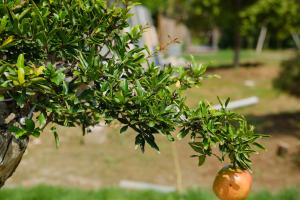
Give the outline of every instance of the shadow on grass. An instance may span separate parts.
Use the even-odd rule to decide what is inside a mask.
[[[296,112],[292,113],[288,113],[270,114],[261,116],[249,115],[247,117],[250,122],[255,125],[258,131],[272,135],[280,135],[278,134],[290,135],[294,136],[300,139],[300,112]]]

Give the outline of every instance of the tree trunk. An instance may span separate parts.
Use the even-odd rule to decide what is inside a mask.
[[[267,33],[267,28],[266,26],[262,26],[259,37],[256,48],[256,53],[260,53],[262,52],[263,46],[264,45]]]
[[[241,35],[239,30],[240,29],[236,30],[235,37],[234,53],[233,63],[234,67],[239,67],[240,62],[240,58],[241,42]]]
[[[212,46],[213,50],[217,51],[218,49],[219,51],[219,47],[220,35],[221,35],[220,32],[219,28],[216,26],[214,26],[212,32]]]
[[[239,13],[241,5],[241,0],[237,0],[235,1],[236,17],[235,15],[236,19],[234,25],[234,54],[233,63],[234,67],[239,67],[240,62],[240,58],[241,42],[241,29]]]
[[[11,114],[16,113],[15,109],[16,105],[9,100],[0,101],[0,189],[4,185],[6,180],[13,174],[15,170],[18,166],[26,149],[28,142],[28,138],[20,139],[16,139],[15,136],[8,132],[7,128],[7,124],[11,122]]]
[[[10,177],[11,177],[14,172],[18,166],[27,147],[28,142],[28,138],[22,139],[17,139],[11,134],[6,131],[1,130],[3,131],[0,131],[0,188],[4,185],[6,180]]]
[[[295,43],[298,50],[300,50],[300,39],[299,35],[295,32],[291,32],[292,37]]]

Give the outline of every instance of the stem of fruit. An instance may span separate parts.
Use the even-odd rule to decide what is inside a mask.
[[[238,167],[237,162],[236,164],[236,160],[234,154],[235,153],[230,153],[229,155],[230,161],[231,163],[230,168],[237,169]]]

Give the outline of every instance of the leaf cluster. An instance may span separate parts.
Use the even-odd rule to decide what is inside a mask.
[[[182,92],[187,89],[201,83],[205,79],[209,77],[205,75],[206,66],[193,63],[186,67],[158,66],[148,60],[150,54],[146,47],[140,47],[139,42],[143,29],[139,26],[129,28],[127,20],[131,15],[129,11],[131,7],[128,1],[119,2],[109,5],[105,0],[63,0],[59,1],[45,0],[36,1],[32,0],[3,2],[0,7],[0,101],[10,106],[11,112],[7,117],[11,119],[5,124],[6,128],[18,138],[27,137],[32,135],[37,137],[49,123],[70,127],[81,126],[84,134],[88,127],[96,125],[102,120],[109,124],[115,119],[122,124],[121,134],[131,127],[136,133],[135,145],[144,151],[146,143],[159,152],[159,148],[155,140],[155,135],[161,134],[171,141],[176,128],[180,128],[179,139],[189,134],[191,138],[191,146],[197,153],[201,164],[207,156],[216,155],[212,150],[214,146],[218,146],[221,154],[217,156],[222,162],[227,155],[235,166],[245,169],[250,167],[249,154],[255,151],[254,146],[262,147],[254,141],[262,136],[255,133],[252,126],[249,126],[243,117],[225,110],[228,100],[220,111],[214,110],[207,103],[201,102],[197,108],[191,109],[186,104]],[[56,142],[58,142],[58,134],[54,125],[52,129]]]

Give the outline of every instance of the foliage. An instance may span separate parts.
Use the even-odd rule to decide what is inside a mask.
[[[202,0],[204,1],[192,0],[187,1],[185,0],[156,0],[152,1],[148,0],[136,0],[136,2],[140,2],[143,5],[149,8],[153,13],[157,14],[158,12],[161,14],[167,15],[180,21],[183,21],[190,25],[191,30],[197,29],[207,29],[211,28],[216,25],[216,18],[220,16],[221,8],[221,0]],[[168,12],[168,10],[172,10],[174,12]]]
[[[195,189],[179,193],[170,193],[166,194],[153,191],[129,191],[115,188],[115,189],[110,188],[93,191],[84,191],[77,189],[60,188],[56,187],[42,186],[35,186],[37,187],[23,189],[25,188],[4,189],[0,191],[0,198],[3,200],[32,200],[36,199],[53,200],[83,200],[87,199],[92,200],[99,200],[97,199],[106,200],[114,199],[119,200],[138,200],[142,199],[149,200],[175,200],[179,199],[184,200],[214,200],[216,199],[213,194],[204,190]],[[272,192],[266,191],[255,192],[255,193],[250,195],[249,200],[298,200],[300,196],[299,190],[290,188],[283,190],[274,194]]]
[[[293,32],[299,34],[300,32],[300,19],[298,15],[300,11],[300,1],[298,0],[281,1],[275,0],[270,0],[263,2],[261,2],[247,11],[254,16],[248,20],[250,21],[262,24],[273,30],[277,31],[278,37],[283,37]],[[299,79],[300,75],[300,56],[298,51],[297,54],[294,58],[282,62],[281,67],[281,71],[278,77],[274,82],[275,87],[281,90],[286,91],[291,94],[300,97],[300,90],[298,86],[300,83]]]
[[[186,23],[194,35],[198,37],[200,33],[211,31],[213,28],[218,27],[222,32],[222,36],[220,44],[221,47],[233,47],[234,41],[233,33],[240,26],[240,30],[243,36],[243,47],[252,47],[258,36],[260,29],[263,25],[268,27],[269,32],[273,32],[269,37],[272,43],[285,42],[287,47],[291,42],[290,32],[299,32],[300,19],[298,15],[299,11],[299,0],[288,0],[284,1],[280,0],[266,0],[262,1],[254,0],[229,0],[225,1],[219,0],[188,0],[136,0],[149,8],[154,14],[161,13]],[[171,14],[167,10],[174,10]],[[270,44],[274,46],[276,44]]]
[[[218,0],[188,0],[190,1],[182,0],[157,0],[153,1],[147,0],[136,0],[146,6],[155,13],[159,12],[167,15],[180,21],[184,21],[188,25],[191,30],[195,32],[204,31],[209,31],[215,27],[217,27],[223,31],[223,34],[232,36],[232,32],[239,26],[240,21],[244,19],[240,17],[241,12],[245,11],[249,7],[257,2],[257,0],[230,0],[226,1]],[[169,7],[172,7],[173,12],[168,14]]]
[[[299,52],[296,56],[291,59],[282,62],[281,67],[281,72],[280,72],[278,77],[277,78],[274,82],[274,86],[279,89],[287,92],[298,97],[300,97],[300,90],[299,86],[300,82],[300,57]]]
[[[31,135],[38,137],[45,127],[50,123],[69,127],[76,126],[81,126],[84,134],[89,126],[96,125],[102,119],[108,124],[117,119],[123,126],[119,132],[125,132],[129,127],[137,133],[135,143],[143,152],[146,143],[159,152],[159,148],[155,141],[155,134],[164,134],[170,141],[174,140],[172,133],[178,128],[180,129],[179,138],[191,135],[191,146],[196,152],[202,164],[206,156],[216,155],[222,162],[228,155],[234,166],[246,169],[250,168],[250,154],[255,152],[255,147],[263,148],[255,140],[263,136],[254,132],[254,128],[246,123],[244,117],[226,110],[228,99],[221,110],[214,110],[202,100],[197,108],[191,109],[185,104],[185,100],[181,94],[184,90],[202,82],[207,77],[204,73],[207,67],[193,63],[188,68],[167,66],[160,67],[148,62],[147,48],[138,47],[138,42],[143,29],[139,26],[133,27],[129,30],[127,20],[130,16],[129,12],[131,5],[126,1],[121,7],[117,2],[110,6],[103,0],[71,0],[53,1],[46,0],[32,1],[13,1],[9,4],[4,2],[1,6],[0,26],[0,95],[1,101],[6,103],[12,110],[4,117],[10,119],[5,126],[18,138],[27,137]],[[52,130],[57,142],[59,137],[54,125]],[[221,153],[213,152],[213,146],[218,146]]]
[[[256,31],[262,26],[266,26],[272,33],[277,35],[278,39],[284,39],[287,35],[289,36],[291,32],[299,32],[300,24],[300,19],[298,15],[300,8],[300,0],[289,0],[285,1],[277,0],[266,0],[262,1],[259,1],[251,6],[241,13],[241,17],[243,18],[243,30],[244,34],[248,34]]]
[[[168,5],[168,1],[166,0],[151,0],[153,1],[145,0],[134,0],[134,1],[143,5],[150,9],[152,13],[157,14],[160,12],[164,12],[167,9]]]

